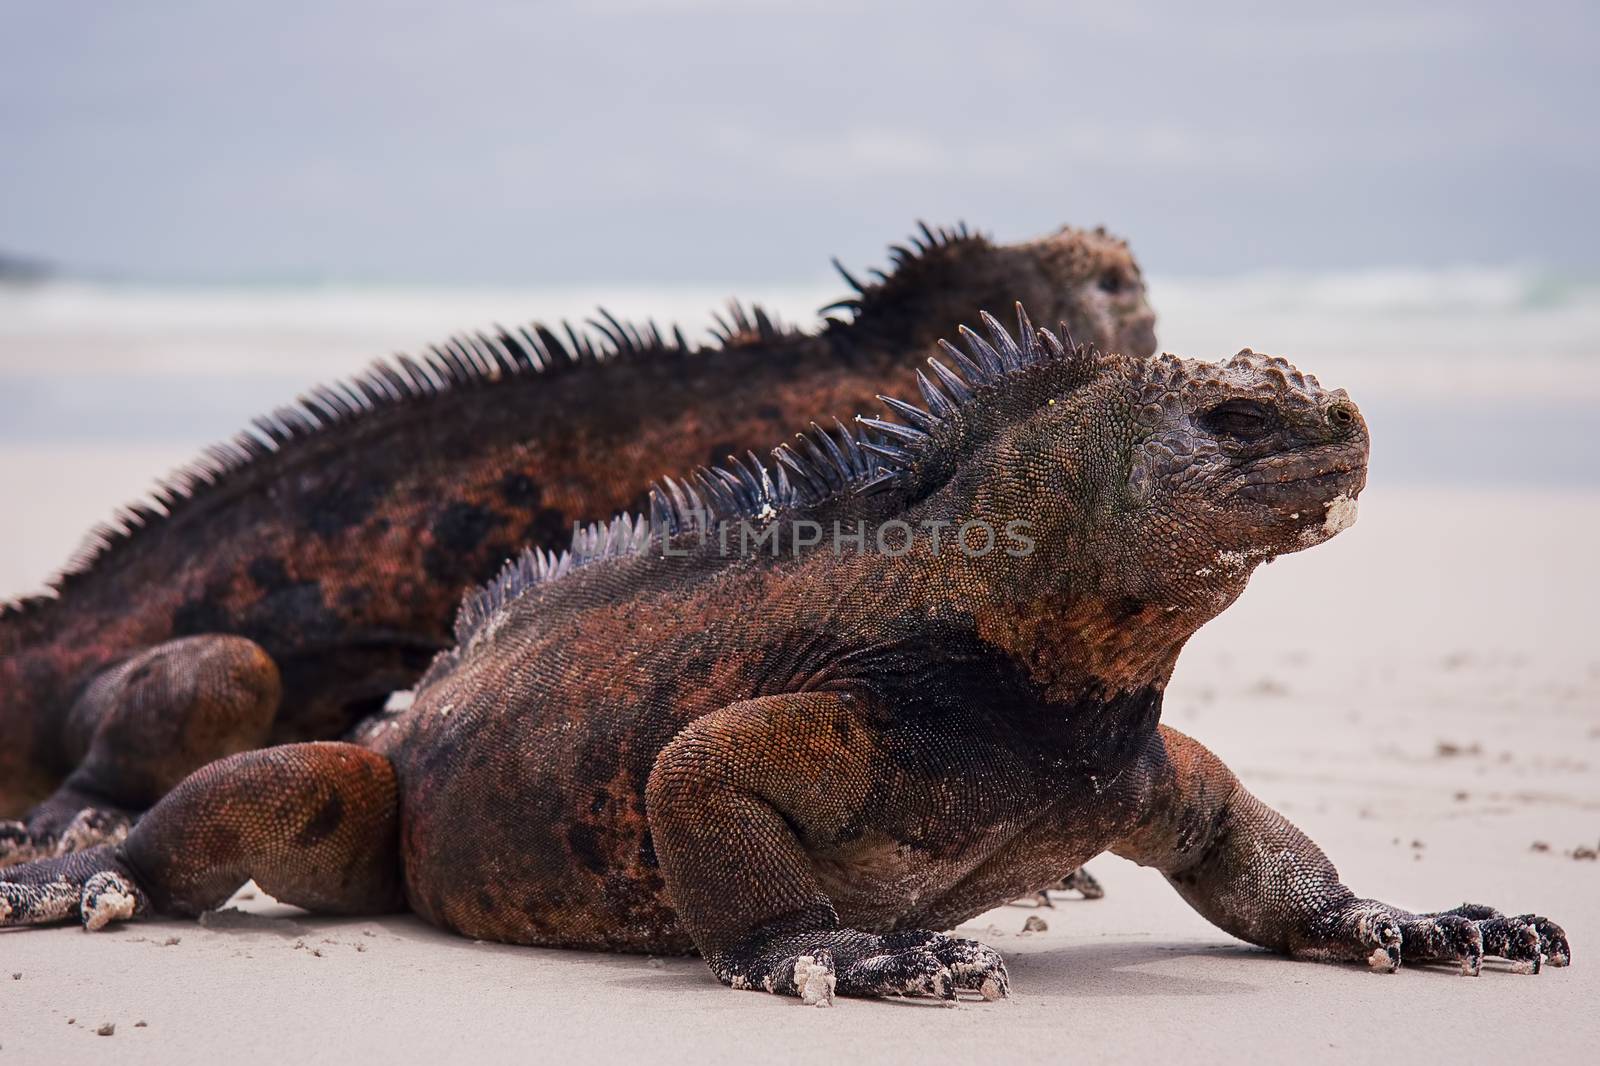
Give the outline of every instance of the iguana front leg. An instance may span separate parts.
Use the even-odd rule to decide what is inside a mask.
[[[280,686],[277,666],[258,644],[232,635],[206,635],[173,640],[150,648],[96,676],[70,710],[63,726],[63,747],[80,762],[57,791],[18,822],[0,823],[0,867],[122,840],[133,820],[191,773],[216,759],[264,744],[279,702]]]
[[[875,730],[855,709],[853,697],[828,693],[768,697],[736,703],[694,722],[659,753],[647,786],[647,809],[652,837],[670,899],[682,923],[718,979],[734,988],[763,990],[825,1004],[833,995],[876,996],[922,995],[954,1000],[958,989],[976,990],[989,999],[1007,995],[1009,979],[999,954],[979,943],[947,937],[933,930],[907,930],[881,935],[842,927],[836,910],[815,879],[807,849],[835,839],[857,816],[881,769]]]
[[[395,774],[387,758],[349,743],[306,743],[249,752],[215,762],[187,778],[136,825],[121,846],[102,845],[85,851],[20,865],[0,875],[0,926],[38,924],[78,918],[89,930],[148,912],[193,915],[218,906],[251,878],[274,898],[312,910],[335,913],[377,913],[396,909],[401,901],[398,855],[398,819]]]
[[[1298,957],[1330,961],[1361,961],[1390,973],[1405,963],[1457,962],[1466,974],[1477,975],[1485,954],[1510,959],[1517,972],[1538,972],[1542,961],[1561,967],[1571,961],[1567,937],[1558,925],[1534,914],[1508,917],[1486,906],[1467,904],[1449,911],[1413,913],[1376,900],[1357,898],[1341,881],[1325,854],[1290,822],[1249,793],[1214,755],[1189,737],[1163,726],[1150,751],[1145,794],[1137,827],[1111,850],[1139,863],[1160,869],[1183,897],[1208,920],[1243,940]]]

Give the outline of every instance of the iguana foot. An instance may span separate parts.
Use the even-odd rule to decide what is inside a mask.
[[[8,870],[0,886],[0,927],[46,924],[77,919],[88,930],[98,930],[115,921],[131,920],[150,909],[146,894],[110,846],[100,846],[90,850],[29,863]]]
[[[1563,930],[1549,919],[1534,915],[1507,916],[1485,905],[1466,904],[1449,911],[1415,914],[1366,901],[1352,906],[1340,920],[1341,938],[1348,938],[1375,971],[1394,973],[1402,964],[1455,963],[1464,975],[1479,976],[1485,956],[1510,960],[1512,973],[1537,974],[1546,960],[1554,967],[1570,964],[1570,946]]]
[[[1051,888],[1061,891],[1077,891],[1085,901],[1103,898],[1105,894],[1104,888],[1092,874],[1084,867],[1080,867],[1063,878]]]
[[[116,845],[125,840],[133,823],[132,815],[122,811],[89,807],[79,811],[61,832],[54,842],[54,855],[64,855],[102,845]]]
[[[128,812],[110,807],[79,806],[74,802],[69,806],[40,807],[31,815],[28,822],[0,822],[0,868],[81,851],[104,844],[116,845],[125,839],[133,823],[133,816]]]
[[[1487,905],[1465,903],[1457,908],[1431,916],[1437,918],[1450,917],[1471,920],[1478,929],[1483,941],[1485,955],[1512,960],[1512,972],[1538,973],[1544,961],[1555,967],[1568,966],[1571,960],[1570,944],[1563,929],[1547,918],[1532,914],[1508,916]]]
[[[733,952],[713,961],[713,969],[719,979],[735,988],[763,990],[777,994],[797,996],[809,1004],[830,1005],[834,994],[864,997],[930,997],[953,1003],[959,991],[974,991],[988,1001],[1009,996],[1009,979],[1002,956],[983,944],[921,929],[879,936],[843,929],[811,937],[790,936],[768,941],[751,953]]]
[[[1034,893],[1028,897],[1014,901],[1014,905],[1030,904],[1037,907],[1054,908],[1055,904],[1051,892],[1077,891],[1083,900],[1091,900],[1103,898],[1106,892],[1096,878],[1083,867],[1079,867],[1056,882]]]
[[[24,823],[16,821],[0,821],[0,869],[41,858],[38,845]]]

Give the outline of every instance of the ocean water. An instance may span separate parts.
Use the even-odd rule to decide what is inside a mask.
[[[589,318],[601,304],[624,318],[655,317],[701,335],[730,296],[758,301],[801,326],[815,320],[818,307],[842,295],[836,278],[784,284],[695,283],[479,288],[341,285],[275,286],[156,286],[75,282],[0,286],[0,376],[71,380],[87,376],[226,378],[252,375],[311,380],[352,370],[377,354],[418,348],[453,332],[501,322]],[[1151,297],[1160,315],[1162,347],[1188,355],[1212,355],[1248,344],[1282,351],[1301,363],[1367,360],[1384,363],[1392,381],[1430,392],[1435,386],[1500,395],[1505,388],[1544,393],[1565,375],[1567,361],[1592,362],[1600,353],[1600,281],[1508,268],[1151,279]],[[1427,372],[1435,359],[1459,366],[1455,380],[1436,383]],[[1505,364],[1540,363],[1540,373],[1512,380],[1501,372]],[[1600,384],[1600,375],[1578,370],[1588,388]]]
[[[64,559],[79,533],[210,441],[225,437],[314,383],[350,374],[378,355],[420,349],[455,332],[502,324],[589,318],[601,303],[620,317],[680,324],[691,337],[704,336],[731,294],[761,302],[792,324],[813,324],[819,307],[841,296],[837,280],[820,278],[785,285],[691,284],[477,288],[354,285],[189,287],[69,282],[0,287],[0,502],[0,595],[38,582]],[[1361,405],[1374,431],[1373,486],[1512,487],[1596,491],[1600,485],[1595,443],[1600,407],[1600,281],[1509,268],[1151,279],[1162,348],[1185,355],[1219,358],[1245,346],[1286,356],[1330,385],[1345,386]]]

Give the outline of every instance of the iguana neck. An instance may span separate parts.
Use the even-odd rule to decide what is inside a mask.
[[[980,524],[996,531],[996,549],[979,554],[964,550],[961,542],[948,537],[935,558],[925,563],[931,594],[951,601],[950,606],[970,615],[980,637],[1022,667],[1052,702],[1074,703],[1145,691],[1164,691],[1183,645],[1205,619],[1197,612],[1123,590],[1105,563],[1105,551],[1082,542],[1071,521],[1057,515],[1046,524],[1036,523],[1015,527],[1027,531],[1025,542],[1010,538],[1010,513],[997,513],[983,504],[950,505],[964,498],[963,486],[955,484],[927,509],[914,509],[908,517],[919,523],[934,513],[952,516],[952,529],[960,530],[959,514],[988,515]]]
[[[997,598],[974,607],[973,613],[980,636],[1023,666],[1053,702],[1077,703],[1087,699],[1106,698],[1148,690],[1163,692],[1173,672],[1178,654],[1191,633],[1173,625],[1166,609],[1132,600],[1109,602],[1094,598],[1024,596],[1019,598]]]

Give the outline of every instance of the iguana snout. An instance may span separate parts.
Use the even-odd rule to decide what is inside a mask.
[[[1370,441],[1365,420],[1344,389],[1324,390],[1314,377],[1300,373],[1282,359],[1260,356],[1246,350],[1224,365],[1237,393],[1201,410],[1195,422],[1215,443],[1214,461],[1230,472],[1219,493],[1238,517],[1241,538],[1267,558],[1317,544],[1348,527],[1355,520],[1357,498],[1365,485]]]

